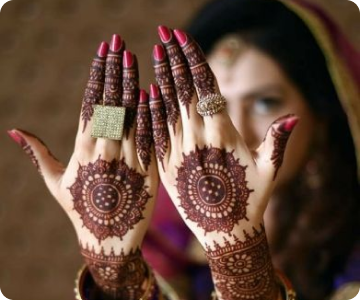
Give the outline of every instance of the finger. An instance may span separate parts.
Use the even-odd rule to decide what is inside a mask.
[[[211,95],[220,95],[220,92],[215,76],[207,62],[204,54],[199,46],[189,35],[184,32],[180,30],[175,29],[174,34],[185,56],[191,72],[193,80],[199,100],[201,100]],[[212,115],[212,118],[204,117],[205,126],[212,123],[219,118],[224,118],[224,116],[228,117],[224,110]],[[196,105],[197,103],[193,104]]]
[[[135,136],[136,148],[139,160],[143,170],[148,171],[149,166],[151,163],[153,138],[152,134],[151,115],[149,105],[149,96],[144,90],[140,90],[140,95],[139,102],[137,110],[137,117],[136,123],[137,123]]]
[[[104,87],[104,83],[106,62],[106,58],[108,51],[109,46],[106,42],[102,42],[100,45],[96,56],[93,60],[90,69],[90,73],[89,77],[84,94],[80,120],[79,124],[78,139],[95,142],[91,137],[90,129],[91,131],[91,122],[94,111],[93,104],[99,104],[102,100]]]
[[[169,137],[169,133],[167,125],[167,121],[166,115],[165,106],[160,94],[158,87],[155,85],[150,85],[150,107],[151,117],[152,123],[153,137],[155,148],[155,152],[158,162],[162,166],[162,170],[165,171],[165,161],[169,154],[170,150]]]
[[[124,45],[120,36],[116,34],[114,34],[111,41],[110,48],[106,61],[105,77],[104,96],[104,104],[112,106],[120,106],[121,102],[122,94],[122,65],[123,45]]]
[[[192,127],[202,123],[202,119],[196,111],[197,97],[188,63],[178,43],[171,30],[164,26],[159,26],[158,30],[161,39],[165,48],[170,65],[172,75],[174,79],[175,89],[179,100],[182,113],[182,117],[183,123],[186,123],[189,118],[190,127]]]
[[[133,126],[135,118],[136,113],[136,109],[139,96],[139,77],[137,60],[136,56],[129,51],[124,51],[123,62],[122,87],[123,86],[122,106],[126,108],[124,128],[125,137],[128,138],[129,136],[130,130]]]
[[[278,119],[272,123],[267,132],[265,138],[263,142],[256,151],[256,162],[260,172],[271,176],[272,180],[275,180],[278,174],[280,168],[283,162],[285,152],[287,143],[290,136],[294,128],[298,122],[299,118],[293,114],[289,114]]]
[[[175,135],[180,133],[182,127],[181,122],[179,119],[180,113],[179,105],[175,89],[174,88],[174,84],[169,65],[166,56],[164,48],[160,45],[155,45],[153,51],[153,63],[156,81],[160,89],[165,106],[167,117],[167,123],[172,129],[170,133],[172,140]]]
[[[52,194],[57,194],[56,191],[58,187],[59,180],[64,172],[64,166],[50,151],[43,141],[34,135],[30,133],[23,130],[17,129],[12,130],[8,131],[9,136],[18,144],[20,145],[25,152],[30,158],[32,162],[43,177]]]

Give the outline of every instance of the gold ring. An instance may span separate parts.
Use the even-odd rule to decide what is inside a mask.
[[[226,100],[222,95],[218,94],[209,94],[209,95],[203,98],[201,98],[197,104],[196,108],[198,113],[202,116],[210,116],[215,114],[223,110],[226,106]]]

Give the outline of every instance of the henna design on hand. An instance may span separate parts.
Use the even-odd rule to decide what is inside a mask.
[[[177,36],[181,35],[181,38],[177,39],[184,40],[181,46],[189,65],[195,86],[200,99],[212,94],[216,93],[216,80],[214,75],[207,62],[204,54],[198,44],[187,34],[179,30],[175,30]]]
[[[168,124],[173,127],[174,135],[176,132],[176,124],[180,114],[179,104],[178,104],[176,92],[174,88],[174,84],[169,65],[166,59],[165,53],[163,47],[157,44],[154,48],[153,62],[155,77],[157,83],[160,88],[166,110],[167,120]]]
[[[123,87],[122,106],[126,107],[126,111],[124,125],[124,132],[126,137],[128,139],[130,131],[133,126],[135,120],[137,104],[138,104],[139,90],[139,76],[138,72],[137,59],[135,55],[128,51],[125,50],[123,60],[123,81],[122,83]]]
[[[207,244],[206,253],[214,280],[217,291],[221,294],[221,299],[234,300],[243,299],[264,300],[266,299],[271,300],[276,299],[278,291],[268,245],[263,224],[259,230],[253,229],[253,236],[244,231],[245,241],[241,241],[234,235],[235,243],[230,243],[226,238],[223,247],[215,242],[212,250]]]
[[[151,121],[151,117],[147,93],[143,89],[140,92],[140,102],[137,109],[137,122],[136,133],[135,138],[136,148],[141,160],[145,167],[146,172],[151,162],[151,147],[153,139]]]
[[[165,171],[164,165],[163,161],[167,150],[169,145],[169,134],[167,125],[166,120],[166,114],[164,104],[160,96],[158,89],[155,85],[151,85],[150,107],[152,123],[153,135],[154,142],[155,148],[155,153],[157,158],[161,163],[163,170]]]
[[[105,74],[105,78],[104,95],[105,95],[103,104],[111,106],[120,106],[122,98],[122,88],[121,84],[122,76],[122,72],[121,68],[122,64],[122,57],[121,52],[114,52],[110,51],[107,57],[106,64]]]
[[[105,61],[106,57],[97,57],[93,59],[90,69],[90,74],[85,91],[82,107],[81,117],[84,123],[83,132],[86,130],[87,124],[91,119],[93,115],[94,111],[93,106],[95,104],[99,104],[103,96],[104,83],[105,73],[105,68],[106,64]]]
[[[119,161],[115,159],[110,162],[104,160],[99,157],[95,162],[83,166],[79,166],[77,177],[73,185],[69,188],[74,202],[74,209],[79,213],[84,225],[99,241],[104,240],[108,237],[119,237],[121,241],[123,236],[144,218],[142,213],[150,197],[147,191],[144,181],[145,176],[138,173],[133,169],[128,167],[123,158]]]
[[[126,255],[122,249],[120,255],[115,255],[113,248],[110,253],[106,254],[102,246],[99,254],[95,251],[94,247],[90,250],[88,246],[84,247],[81,245],[81,252],[97,286],[108,296],[112,299],[127,299],[131,300],[140,299],[144,292],[142,285],[149,275],[146,266],[139,248],[132,250]]]
[[[226,152],[226,150],[213,147],[206,146],[201,150],[197,145],[195,151],[191,151],[189,155],[183,154],[183,161],[181,165],[178,169],[177,184],[176,186],[179,194],[180,201],[180,205],[189,219],[205,230],[205,234],[212,231],[223,232],[230,234],[236,224],[243,219],[247,220],[246,211],[247,201],[252,190],[247,187],[246,174],[246,170],[247,166],[240,165],[239,160],[234,157],[233,152]]]
[[[292,128],[294,127],[297,122],[297,118],[288,126],[285,120],[295,116],[296,115],[290,114],[276,120],[271,127],[271,134],[274,139],[274,149],[271,158],[271,162],[272,160],[275,170],[275,174],[274,172],[273,180],[275,180],[277,176],[279,169],[283,163],[284,153],[286,148],[287,142],[292,132]],[[281,124],[278,126],[273,126],[275,124]]]

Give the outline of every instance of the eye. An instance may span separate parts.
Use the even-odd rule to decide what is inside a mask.
[[[283,103],[284,102],[280,99],[275,97],[259,97],[253,101],[252,107],[253,113],[261,115],[271,114],[274,113],[282,107]]]

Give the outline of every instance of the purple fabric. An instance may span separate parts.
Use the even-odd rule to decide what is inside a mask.
[[[360,241],[355,247],[352,253],[349,258],[344,270],[342,274],[340,274],[335,278],[334,283],[334,287],[337,288],[346,283],[354,281],[360,281]]]

